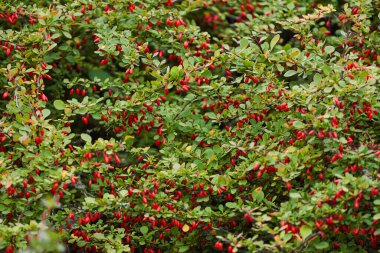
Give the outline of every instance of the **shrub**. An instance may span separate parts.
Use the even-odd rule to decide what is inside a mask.
[[[269,0],[256,2],[223,0],[193,1],[168,0],[120,1],[80,0],[68,1],[4,1],[0,7],[1,111],[0,134],[0,248],[6,251],[133,252],[366,252],[378,249],[380,238],[380,206],[379,191],[380,137],[379,48],[379,4],[372,0],[349,1],[293,1]]]

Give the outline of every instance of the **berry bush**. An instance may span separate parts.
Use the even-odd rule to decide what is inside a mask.
[[[376,252],[380,245],[380,84],[380,34],[380,3],[374,0],[297,1],[293,0],[59,0],[0,1],[0,249],[6,252],[216,252]]]

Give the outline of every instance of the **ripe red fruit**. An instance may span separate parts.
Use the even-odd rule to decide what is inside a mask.
[[[234,250],[234,249],[230,244],[227,249],[227,252],[230,253],[237,252],[235,251]]]
[[[357,200],[359,199],[355,200],[354,204],[354,208],[357,209],[360,207],[360,202]]]
[[[214,246],[215,249],[219,251],[222,251],[223,249],[223,244],[220,242],[216,242]]]
[[[359,10],[359,8],[353,8],[352,13],[353,14],[355,15],[358,14]]]
[[[121,161],[119,157],[117,157],[119,156],[115,154],[114,157],[116,163],[119,164],[121,163]]]
[[[102,115],[101,118],[103,121],[108,122],[108,118],[104,115]]]
[[[35,141],[36,145],[40,145],[42,143],[43,139],[43,137],[37,136],[35,139]]]
[[[371,194],[375,196],[377,196],[379,192],[380,191],[376,188],[372,188],[371,190]]]
[[[13,253],[14,251],[14,246],[8,246],[5,251],[7,253]]]
[[[2,96],[3,99],[7,99],[8,97],[8,93],[9,95],[8,91],[5,91]]]
[[[82,117],[81,119],[84,124],[87,125],[88,125],[88,119],[86,117]]]
[[[253,221],[253,217],[247,213],[244,214],[244,218],[248,223],[252,223]]]
[[[108,59],[104,59],[100,61],[100,65],[102,66],[107,64],[108,63]]]
[[[103,158],[105,163],[107,164],[111,161],[111,157],[108,157],[106,153],[107,152],[103,152]]]

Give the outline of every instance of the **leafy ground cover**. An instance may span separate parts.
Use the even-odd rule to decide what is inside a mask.
[[[376,252],[380,245],[380,140],[379,3],[371,0],[342,1],[244,0],[118,0],[26,1],[3,1],[0,5],[0,248],[6,252],[145,252]]]

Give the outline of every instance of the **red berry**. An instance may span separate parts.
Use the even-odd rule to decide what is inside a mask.
[[[8,246],[5,251],[7,253],[13,253],[14,251],[14,246]]]
[[[220,242],[216,242],[214,246],[215,249],[219,251],[222,251],[223,249],[223,244]]]
[[[84,124],[87,125],[88,125],[88,119],[86,117],[82,117],[81,119]]]
[[[43,139],[43,137],[37,136],[35,139],[35,141],[36,145],[40,145],[42,143]]]
[[[9,95],[8,91],[5,91],[2,96],[3,99],[7,99],[8,97],[8,93]]]
[[[117,157],[119,156],[115,154],[114,156],[115,160],[116,163],[119,164],[121,163],[121,161],[119,157]]]

